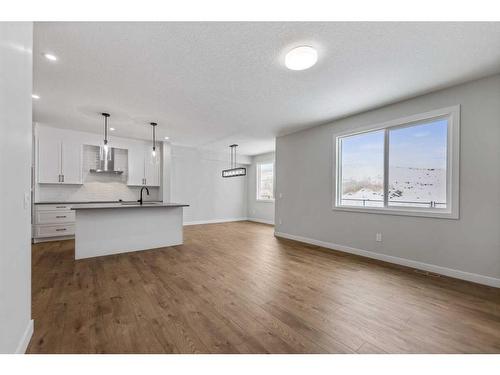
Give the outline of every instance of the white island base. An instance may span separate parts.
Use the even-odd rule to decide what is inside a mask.
[[[119,206],[114,207],[101,205],[94,208],[87,206],[75,207],[76,215],[75,240],[75,260],[121,253],[158,248],[183,244],[183,205],[161,205],[137,207],[133,206],[129,207]]]

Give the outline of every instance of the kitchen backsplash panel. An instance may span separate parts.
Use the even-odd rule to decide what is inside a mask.
[[[122,170],[123,174],[119,175],[111,174],[91,173],[89,169],[94,169],[97,167],[99,158],[99,147],[95,146],[83,145],[83,185],[62,185],[38,184],[36,202],[53,201],[61,202],[68,201],[101,201],[116,200],[120,199],[129,201],[138,199],[141,187],[135,187],[127,186],[128,162],[127,156],[128,154],[127,150],[121,149],[115,149],[115,170]],[[159,200],[159,188],[155,187],[149,187],[150,195],[145,198],[149,200]]]

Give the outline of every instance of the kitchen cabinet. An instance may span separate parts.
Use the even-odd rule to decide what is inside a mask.
[[[148,147],[145,154],[145,179],[146,185],[151,186],[160,186],[160,153],[158,150],[155,157],[152,156],[151,149],[152,148]]]
[[[60,204],[35,204],[33,217],[32,236],[35,243],[46,241],[50,241],[71,238],[75,233],[75,212],[71,210],[71,205],[62,203]]]
[[[61,143],[61,167],[62,183],[69,184],[82,184],[82,146],[80,142],[76,140],[63,140]]]
[[[39,135],[37,147],[38,155],[38,161],[37,165],[38,171],[38,183],[61,183],[61,140],[44,133]]]
[[[130,186],[160,186],[160,152],[158,151],[155,158],[152,157],[150,146],[139,145],[128,148],[128,175],[127,184]]]
[[[37,139],[37,163],[38,177],[37,182],[51,184],[82,184],[82,146],[79,140],[63,135],[69,132],[63,133],[57,130],[49,131],[39,132]]]

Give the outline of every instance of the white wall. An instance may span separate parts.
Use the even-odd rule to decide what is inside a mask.
[[[256,196],[257,185],[256,176],[256,164],[264,162],[275,162],[275,152],[268,153],[252,156],[252,163],[248,168],[247,172],[248,176],[248,185],[247,189],[248,193],[247,199],[248,215],[249,220],[261,222],[270,224],[274,224],[275,206],[275,202],[267,202],[257,201]]]
[[[0,353],[24,352],[31,336],[33,327],[31,316],[31,287],[30,206],[30,178],[32,131],[32,45],[33,23],[10,23],[0,22],[0,173],[1,178],[0,189]]]
[[[115,169],[125,170],[122,175],[97,174],[89,174],[90,167],[95,168],[96,154],[90,155],[87,145],[100,145],[102,141],[101,136],[97,134],[54,128],[48,126],[36,125],[35,132],[50,132],[50,134],[66,134],[71,139],[78,139],[84,144],[83,161],[82,165],[83,171],[83,185],[36,184],[35,189],[35,202],[58,202],[81,201],[111,201],[121,199],[125,201],[136,200],[139,198],[140,186],[127,186],[127,171],[128,169],[127,156],[124,150],[128,149],[130,146],[145,143],[142,141],[111,136],[110,143],[112,147],[119,148],[115,154]],[[148,187],[151,194],[144,199],[151,200],[159,200],[160,196],[159,188],[155,187]]]
[[[365,255],[422,268],[500,287],[500,75],[472,82],[429,94],[282,137],[277,138],[276,158],[277,166],[277,192],[283,195],[276,202],[277,221],[282,220],[282,224],[276,226],[276,232],[343,250],[362,253],[358,250],[369,251]],[[364,125],[375,124],[457,104],[461,105],[460,202],[460,220],[410,217],[337,211],[332,210],[332,185],[333,131],[353,130]],[[383,232],[383,243],[375,242],[375,232]]]
[[[172,150],[171,191],[171,202],[189,203],[190,207],[184,208],[184,223],[195,223],[240,220],[247,218],[247,177],[222,178],[221,171],[229,167],[228,155],[209,152],[198,149],[173,145]],[[238,159],[246,162],[248,158],[242,157]]]

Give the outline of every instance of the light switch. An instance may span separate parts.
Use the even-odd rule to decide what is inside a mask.
[[[29,192],[25,192],[24,195],[24,209],[28,209],[30,206],[30,194]]]

